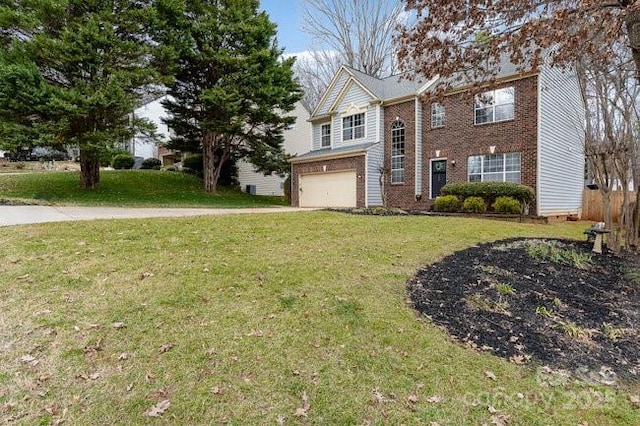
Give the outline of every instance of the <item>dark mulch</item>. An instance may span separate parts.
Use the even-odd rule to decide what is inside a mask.
[[[541,363],[554,368],[568,369],[582,375],[601,378],[605,383],[618,377],[633,381],[640,378],[640,263],[635,255],[620,257],[608,252],[601,255],[591,254],[591,243],[563,240],[511,239],[472,247],[454,254],[433,265],[420,270],[407,286],[416,309],[444,328],[457,339],[473,347],[481,348],[520,364]],[[555,253],[575,254],[577,261],[554,259],[534,252],[543,244],[556,246]]]

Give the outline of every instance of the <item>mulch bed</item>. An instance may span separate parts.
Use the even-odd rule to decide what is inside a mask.
[[[520,364],[540,363],[556,369],[567,369],[579,376],[613,384],[617,378],[633,381],[640,379],[640,262],[636,255],[617,256],[610,252],[599,255],[591,253],[591,244],[567,240],[511,239],[472,247],[449,256],[437,263],[420,270],[408,283],[409,294],[417,310],[448,331],[455,339],[475,348],[486,350]]]

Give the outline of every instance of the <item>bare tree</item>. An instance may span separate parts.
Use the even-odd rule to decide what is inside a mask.
[[[614,51],[618,55],[606,64],[583,59],[578,65],[578,75],[586,112],[585,127],[585,154],[588,166],[602,196],[606,228],[613,230],[609,238],[609,245],[614,251],[623,246],[636,247],[638,240],[638,198],[640,194],[640,141],[638,134],[640,87],[633,81],[636,69],[627,49],[619,45]],[[617,218],[612,217],[611,192],[619,186],[623,194],[623,201],[620,213]],[[636,190],[636,198],[632,199],[630,188],[632,181]]]
[[[299,84],[304,90],[303,101],[312,109],[317,105],[321,98],[329,83],[343,62],[343,60],[337,52],[330,50],[312,50],[297,57],[294,66],[294,71],[298,79]]]
[[[301,84],[312,99],[320,98],[315,93],[323,93],[338,67],[343,64],[371,75],[381,77],[393,74],[397,68],[396,54],[397,47],[394,41],[398,26],[408,15],[403,9],[402,2],[395,0],[301,0],[303,12],[303,30],[313,38],[314,44],[310,47],[315,53],[299,63],[297,69]],[[309,102],[310,106],[315,106],[314,102]]]

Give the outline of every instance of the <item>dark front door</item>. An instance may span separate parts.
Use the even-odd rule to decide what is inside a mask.
[[[441,188],[446,184],[446,160],[438,160],[432,162],[431,167],[431,193],[433,199],[440,195]]]

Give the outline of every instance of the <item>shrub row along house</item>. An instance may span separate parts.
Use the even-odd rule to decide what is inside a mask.
[[[474,98],[466,93],[469,86],[461,84],[448,92],[439,103],[425,103],[422,95],[442,83],[436,78],[426,81],[409,80],[400,76],[379,79],[345,66],[340,68],[309,119],[312,124],[312,151],[292,159],[292,205],[304,207],[361,207],[380,206],[410,209],[429,209],[445,183],[500,181],[522,183],[535,189],[536,199],[531,212],[542,216],[561,216],[579,214],[584,181],[583,126],[584,115],[576,75],[545,66],[529,73],[520,73],[510,64],[502,64],[497,83]]]

